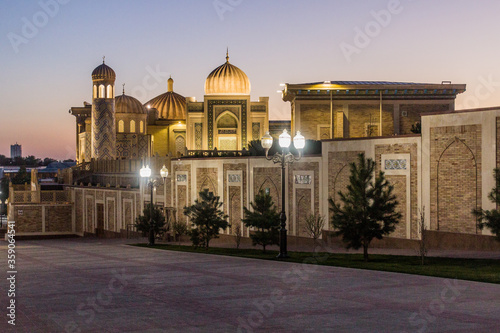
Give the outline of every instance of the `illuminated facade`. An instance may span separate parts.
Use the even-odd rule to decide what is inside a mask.
[[[260,97],[258,101],[250,101],[251,84],[246,74],[240,69],[229,62],[229,57],[226,53],[226,62],[212,71],[206,79],[204,101],[196,101],[195,97],[186,98],[173,90],[174,79],[169,78],[166,92],[143,104],[132,96],[125,95],[125,91],[119,96],[115,96],[115,71],[104,63],[97,67],[92,74],[93,85],[92,90],[93,95],[92,104],[85,103],[83,107],[72,107],[69,112],[76,117],[76,125],[77,159],[79,163],[93,159],[133,159],[156,155],[161,156],[181,156],[186,154],[186,150],[240,150],[248,147],[248,143],[253,140],[259,140],[269,128],[269,116],[268,97]]]

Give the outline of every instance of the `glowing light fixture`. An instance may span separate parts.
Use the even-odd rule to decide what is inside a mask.
[[[261,140],[261,144],[264,149],[269,149],[271,148],[273,143],[273,139],[268,130],[264,136],[263,136]]]
[[[145,167],[144,168],[144,164],[143,166],[140,170],[140,176],[143,178],[149,178],[151,175],[151,170],[148,165]]]
[[[169,172],[165,165],[164,164],[161,170],[160,169],[160,174],[163,179],[167,178],[167,177],[169,173]]]
[[[284,129],[282,134],[279,137],[279,144],[281,148],[287,148],[290,146],[291,142],[291,137],[288,133],[286,129]]]

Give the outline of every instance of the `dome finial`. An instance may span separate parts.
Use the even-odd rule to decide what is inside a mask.
[[[105,56],[103,56],[103,64],[105,64]]]
[[[123,88],[122,94],[125,95],[125,88],[124,90],[125,86],[125,83],[122,84]]]
[[[172,79],[171,74],[169,80],[168,78],[167,88],[167,92],[173,92],[173,84],[174,80]]]
[[[229,61],[228,48],[227,46],[226,57],[226,63],[229,63]]]

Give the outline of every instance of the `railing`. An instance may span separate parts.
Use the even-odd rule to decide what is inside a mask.
[[[250,156],[250,154],[248,150],[244,149],[242,150],[188,150],[187,152],[187,156],[184,157],[231,157]]]
[[[44,203],[53,203],[64,202],[68,202],[68,193],[65,191],[41,191],[41,202]]]

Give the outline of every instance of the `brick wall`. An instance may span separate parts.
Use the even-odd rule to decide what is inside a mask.
[[[200,192],[207,188],[209,191],[214,193],[214,195],[218,195],[218,185],[217,168],[196,168],[197,175],[196,179],[197,181],[196,188],[197,192]]]
[[[430,129],[431,179],[430,185],[431,213],[431,230],[454,232],[477,233],[476,219],[471,212],[475,207],[480,208],[481,182],[481,125],[465,125],[463,126],[435,127]]]
[[[253,169],[254,175],[254,194],[258,194],[260,190],[264,190],[269,187],[271,197],[272,197],[275,206],[278,211],[282,210],[281,209],[281,167],[276,167],[262,168],[258,167]],[[249,201],[253,201],[252,197]]]
[[[408,198],[406,194],[406,187],[407,185],[406,180],[406,176],[402,175],[387,175],[386,178],[391,185],[394,186],[393,194],[396,196],[398,202],[397,211],[401,213],[401,217],[398,223],[394,232],[389,235],[391,237],[402,238],[406,238],[407,223],[406,208]],[[411,226],[416,226],[416,223],[412,223],[413,221],[411,219]],[[411,236],[413,238],[417,238],[416,234]],[[415,231],[412,229],[412,233]]]
[[[400,104],[400,134],[412,134],[411,130],[411,126],[416,123],[421,121],[421,114],[431,112],[446,111],[450,110],[450,104],[424,104],[426,105],[418,104]],[[403,116],[403,112],[407,114],[407,116]]]
[[[14,221],[16,222],[15,227],[16,233],[27,232],[42,232],[42,206],[38,205],[29,206],[25,205],[13,205],[12,209],[14,213]]]
[[[295,129],[301,131],[302,135],[307,138],[316,140],[318,137],[318,130],[317,125],[330,124],[330,106],[323,104],[300,104],[300,128]]]
[[[367,135],[366,129],[368,124],[371,124],[375,126],[375,130],[369,136],[379,136],[378,127],[379,129],[380,111],[380,106],[372,104],[353,104],[349,106],[348,118],[349,128],[349,137],[366,137]],[[391,105],[382,105],[383,110],[382,115],[383,118],[382,135],[387,136],[393,135],[394,131],[393,111],[395,106]]]
[[[72,205],[66,205],[64,206],[45,206],[45,232],[72,232]]]
[[[418,228],[418,221],[419,217],[418,210],[418,167],[417,144],[412,144],[400,144],[380,145],[376,145],[375,148],[376,173],[382,170],[381,159],[382,154],[410,154],[410,198],[411,202],[410,209],[410,237],[413,239],[419,239]],[[400,226],[405,226],[405,232],[404,237],[406,237],[406,191],[406,187],[402,188],[395,188],[395,192],[399,203],[397,210],[405,216],[400,219]],[[402,186],[401,180],[398,181],[398,186]],[[405,199],[405,205],[400,198],[400,197]],[[399,226],[396,230],[401,230]]]

